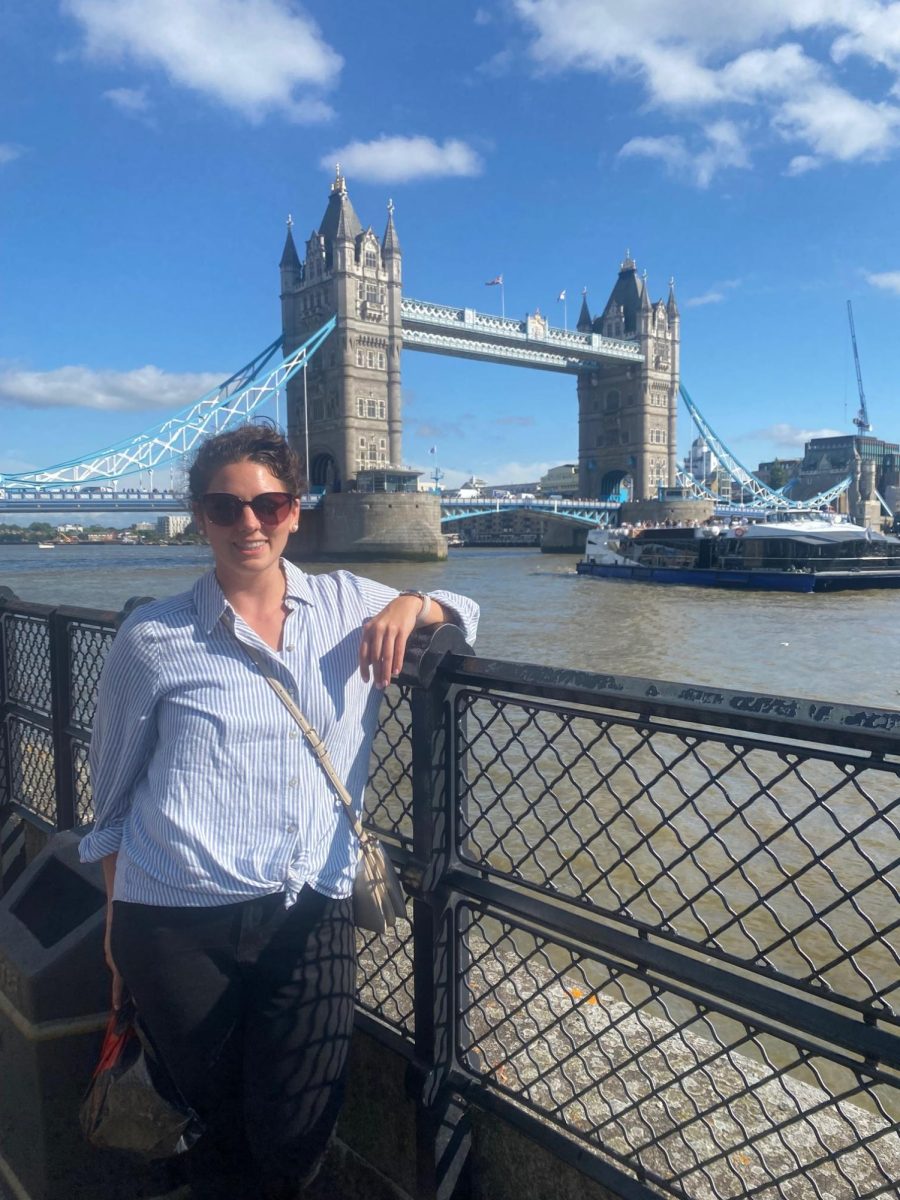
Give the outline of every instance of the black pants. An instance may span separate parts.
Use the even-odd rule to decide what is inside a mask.
[[[306,887],[293,907],[286,910],[281,894],[210,908],[174,908],[115,902],[113,911],[112,953],[151,1039],[181,1093],[208,1127],[205,1135],[184,1158],[197,1197],[293,1197],[315,1173],[335,1123],[343,1096],[345,1072],[354,1016],[356,957],[351,900],[331,900]]]

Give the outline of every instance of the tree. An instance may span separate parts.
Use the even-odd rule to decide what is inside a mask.
[[[776,458],[771,465],[769,469],[769,486],[774,490],[778,490],[788,482],[790,475],[787,464],[783,461]]]

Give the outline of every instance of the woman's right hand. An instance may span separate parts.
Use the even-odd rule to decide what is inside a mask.
[[[112,907],[110,903],[107,908],[107,914],[104,941],[104,952],[106,963],[112,975],[112,992],[111,1001],[113,1010],[117,1011],[122,1004],[124,989],[124,982],[116,967],[111,950],[112,911]]]

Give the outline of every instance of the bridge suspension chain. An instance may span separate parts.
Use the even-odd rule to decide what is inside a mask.
[[[760,480],[741,463],[718,436],[701,413],[684,385],[680,384],[679,390],[689,412],[707,445],[731,479],[742,489],[742,501],[735,502],[736,506],[748,507],[746,498],[749,492],[751,506],[775,510],[803,509],[830,504],[850,486],[852,479],[851,475],[826,491],[805,500],[791,500],[781,491],[774,490]],[[688,488],[696,498],[712,498],[720,505],[724,501],[702,483],[679,471],[677,475],[677,481]]]
[[[38,471],[0,475],[0,486],[9,487],[62,487],[89,482],[111,482],[123,477],[165,466],[183,458],[205,437],[216,434],[246,419],[300,371],[335,328],[337,318],[333,317],[299,347],[263,374],[281,348],[282,340],[280,336],[237,372],[189,406],[147,431],[103,449],[94,455],[59,463]]]

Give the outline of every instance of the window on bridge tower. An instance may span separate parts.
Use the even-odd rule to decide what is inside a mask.
[[[367,303],[374,304],[378,302],[378,289],[376,283],[368,283],[366,286],[366,299]]]
[[[367,250],[365,254],[365,264],[368,269],[375,269],[377,266],[377,261],[376,252],[372,250]]]
[[[620,399],[620,393],[616,390],[610,390],[606,396],[606,407],[607,411],[614,411],[619,407]]]

